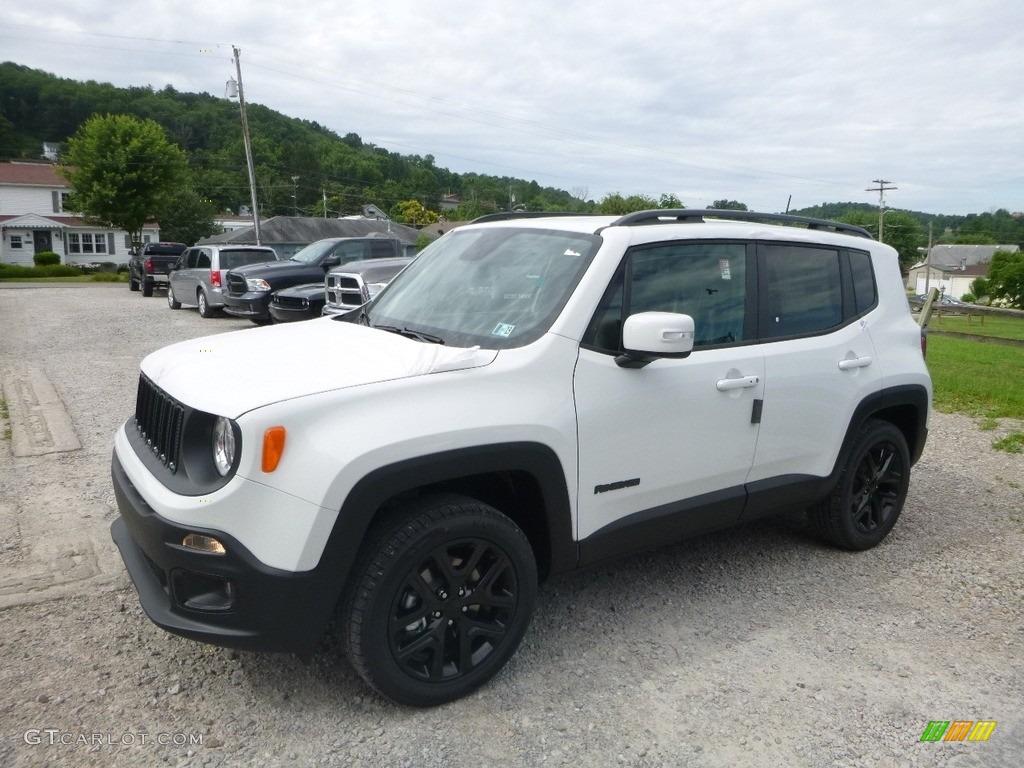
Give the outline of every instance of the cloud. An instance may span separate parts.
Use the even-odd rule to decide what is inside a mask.
[[[1012,0],[867,0],[859,4],[788,0],[761,2],[575,0],[483,6],[458,0],[434,6],[399,0],[332,9],[317,3],[224,0],[197,8],[136,0],[121,4],[60,0],[48,4],[45,27],[33,7],[19,0],[0,25],[1,57],[67,77],[220,94],[232,72],[231,45],[241,47],[246,99],[401,152],[432,156],[452,170],[518,176],[566,189],[585,186],[593,198],[611,192],[678,195],[685,203],[702,206],[725,196],[755,207],[780,211],[791,194],[796,207],[837,200],[876,201],[865,189],[881,175],[901,188],[888,196],[889,205],[941,213],[978,212],[995,206],[1024,209],[1024,178],[1019,135],[1024,96],[1018,87],[1020,50],[1024,47],[1024,6]]]

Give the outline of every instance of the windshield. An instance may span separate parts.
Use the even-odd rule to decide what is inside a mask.
[[[301,249],[291,256],[289,260],[307,263],[315,262],[321,256],[332,249],[338,241],[331,239],[315,241]]]
[[[547,331],[585,271],[601,241],[598,236],[557,231],[504,228],[489,228],[450,232],[425,250],[383,291],[362,316],[364,322],[413,335],[418,334],[452,346],[498,349],[519,347],[534,341]]]

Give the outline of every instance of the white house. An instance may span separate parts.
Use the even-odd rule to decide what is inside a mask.
[[[51,250],[61,256],[62,263],[75,264],[105,262],[124,263],[128,261],[131,245],[129,233],[119,230],[94,226],[75,216],[64,212],[64,206],[69,190],[66,180],[57,174],[53,164],[35,161],[0,162],[0,262],[32,266],[34,253]],[[150,223],[143,229],[143,242],[159,240],[158,224]]]
[[[976,278],[987,276],[990,263],[995,252],[1002,251],[1017,253],[1018,245],[935,245],[932,249],[930,258],[919,262],[911,267],[908,275],[907,290],[920,294],[933,287],[938,288],[946,295],[959,300],[964,293],[970,292],[970,286]]]

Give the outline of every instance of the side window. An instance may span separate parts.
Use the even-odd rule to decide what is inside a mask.
[[[387,258],[393,256],[395,252],[392,241],[383,239],[369,241],[370,251],[370,258]]]
[[[792,245],[765,245],[762,249],[766,290],[767,306],[763,308],[763,337],[773,338],[821,332],[839,325],[843,321],[840,259],[838,250]]]
[[[199,250],[196,262],[196,267],[202,269],[209,269],[211,266],[211,256],[208,250],[204,249]]]
[[[851,270],[855,311],[858,316],[866,312],[874,306],[877,300],[877,296],[870,255],[864,252],[854,251],[848,253]]]
[[[365,251],[365,244],[359,241],[343,243],[334,249],[332,255],[340,258],[340,264],[344,264],[349,262],[366,258]]]
[[[600,349],[615,351],[620,350],[622,321],[631,314],[650,311],[663,311],[691,315],[695,324],[695,347],[730,344],[744,340],[747,301],[746,288],[746,246],[741,243],[674,243],[643,247],[631,251],[614,279],[585,336],[584,343]]]
[[[196,253],[196,249],[187,249],[179,258],[177,263],[179,269],[186,269],[195,267]]]

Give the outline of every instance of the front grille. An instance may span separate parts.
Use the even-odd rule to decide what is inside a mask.
[[[228,290],[231,295],[241,295],[247,292],[247,284],[245,278],[241,276],[228,272]]]
[[[160,389],[144,375],[140,375],[137,397],[135,420],[136,426],[147,445],[172,474],[178,469],[178,461],[185,411],[183,406]]]
[[[308,308],[308,302],[305,298],[276,294],[273,299],[273,303],[279,307],[289,309],[303,309]]]
[[[365,303],[369,299],[364,290],[364,283],[359,275],[349,274],[329,274],[327,280],[326,299],[329,304],[336,306],[346,306],[357,307]]]

